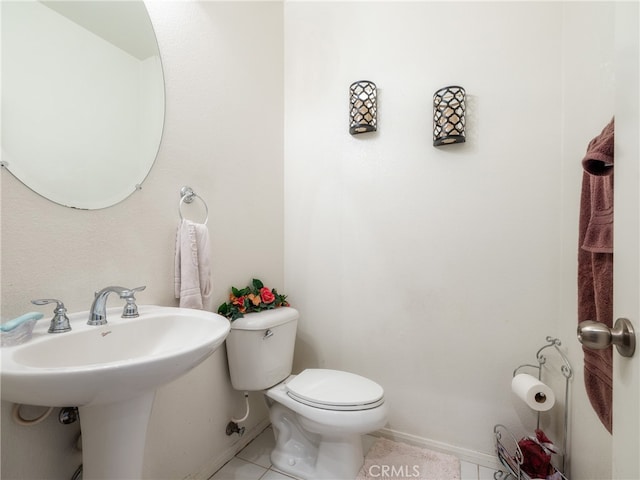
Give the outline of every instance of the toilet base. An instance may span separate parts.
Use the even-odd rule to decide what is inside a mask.
[[[355,479],[364,461],[361,434],[355,434],[334,436],[330,435],[322,435],[305,431],[300,425],[296,413],[280,404],[272,403],[269,410],[276,441],[276,445],[271,454],[271,460],[274,466],[283,472],[305,480],[348,480]]]

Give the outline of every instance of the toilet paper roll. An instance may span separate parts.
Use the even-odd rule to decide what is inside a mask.
[[[536,378],[528,374],[516,374],[512,380],[512,391],[532,409],[536,411],[547,411],[552,408],[555,402],[555,396],[551,388]]]

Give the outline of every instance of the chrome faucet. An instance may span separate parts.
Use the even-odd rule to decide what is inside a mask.
[[[103,325],[107,323],[106,312],[106,303],[109,294],[113,292],[118,293],[119,297],[127,302],[124,309],[122,318],[132,318],[138,316],[137,306],[135,303],[135,292],[144,290],[147,286],[143,286],[132,289],[116,286],[108,286],[95,293],[95,297],[91,306],[89,318],[87,324],[95,326],[99,325]]]

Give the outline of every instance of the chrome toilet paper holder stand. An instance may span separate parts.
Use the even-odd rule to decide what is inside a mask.
[[[551,349],[556,352],[562,361],[560,372],[565,379],[564,400],[562,404],[564,410],[563,417],[562,448],[555,457],[560,466],[552,465],[561,475],[566,480],[567,466],[565,460],[568,451],[569,393],[569,384],[573,374],[573,370],[567,357],[560,348],[562,342],[557,338],[546,336],[547,343],[537,351],[536,356],[537,364],[522,364],[513,371],[514,378],[523,368],[530,368],[537,369],[538,373],[537,378],[542,381],[543,366],[547,363],[546,349]],[[521,468],[524,458],[522,451],[519,446],[517,438],[511,433],[507,427],[497,423],[494,427],[494,432],[498,457],[502,465],[506,468],[507,472],[497,471],[494,475],[494,480],[502,480],[512,476],[519,480],[529,479],[530,478]],[[540,417],[542,412],[538,410],[536,429],[540,429]]]

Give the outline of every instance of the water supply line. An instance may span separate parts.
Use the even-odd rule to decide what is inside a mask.
[[[250,412],[249,399],[249,394],[246,390],[244,393],[245,401],[246,414],[241,418],[240,419],[232,418],[231,419],[232,422],[236,423],[240,423],[244,421],[248,418]]]
[[[73,475],[71,479],[72,480],[82,480],[83,467],[82,463],[76,470]]]
[[[245,427],[241,427],[237,424],[244,421],[248,418],[250,413],[249,396],[248,390],[244,392],[246,413],[242,418],[231,418],[231,421],[227,424],[226,429],[226,435],[229,436],[234,433],[238,433],[241,437],[245,431]]]

